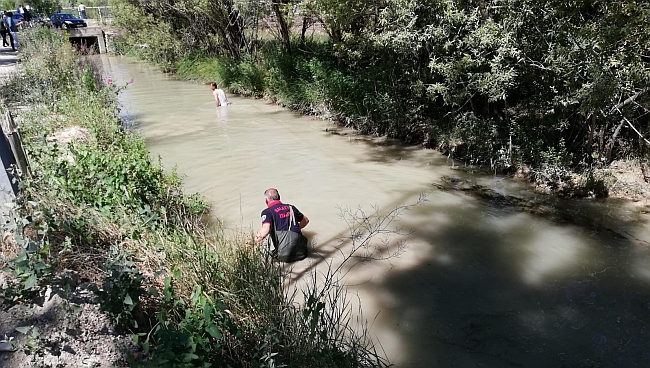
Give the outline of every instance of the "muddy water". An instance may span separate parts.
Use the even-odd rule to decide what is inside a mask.
[[[344,242],[340,253],[340,237],[348,233],[348,225],[340,218],[341,210],[361,208],[368,214],[386,214],[397,207],[417,201],[419,194],[428,193],[427,201],[406,211],[396,225],[414,232],[392,239],[409,241],[401,257],[344,267],[350,291],[358,295],[365,313],[388,358],[401,367],[650,367],[650,263],[648,217],[632,205],[614,202],[560,201],[558,206],[603,227],[577,226],[537,217],[512,208],[492,206],[461,192],[441,191],[432,186],[444,175],[458,176],[481,183],[501,193],[534,196],[512,182],[502,178],[472,176],[454,168],[446,158],[435,153],[382,140],[355,136],[339,131],[332,135],[330,123],[299,116],[266,102],[229,96],[232,106],[216,109],[208,86],[180,81],[129,60],[103,57],[105,72],[119,85],[134,79],[123,95],[124,114],[132,118],[145,137],[152,154],[162,156],[164,165],[186,175],[186,190],[202,192],[213,204],[215,216],[225,221],[230,229],[256,230],[264,204],[262,194],[267,187],[278,187],[284,201],[294,204],[312,220],[306,231],[316,248],[309,259],[296,265],[292,273],[297,280],[312,270],[324,270],[328,264],[336,266],[351,244]],[[398,249],[396,242],[389,240],[389,248]]]

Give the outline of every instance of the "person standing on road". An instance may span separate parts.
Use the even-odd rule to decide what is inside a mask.
[[[86,6],[82,3],[80,3],[78,7],[79,14],[81,19],[87,19],[86,10]]]
[[[272,243],[276,247],[273,253],[279,261],[286,262],[292,262],[304,259],[307,255],[307,238],[303,235],[301,230],[309,223],[309,219],[294,206],[289,204],[285,204],[281,202],[279,192],[274,188],[269,188],[264,193],[265,200],[267,208],[262,211],[261,216],[262,226],[254,238],[255,243],[259,243],[263,240],[270,234]]]
[[[27,27],[31,27],[32,16],[30,11],[29,8],[25,7],[24,10],[23,17],[24,23]]]
[[[218,107],[222,106],[226,106],[230,104],[226,96],[224,91],[218,87],[217,83],[213,82],[211,84],[211,88],[213,92],[213,95],[215,99],[216,106]]]
[[[3,47],[8,47],[9,45],[9,43],[7,41],[7,36],[9,32],[5,22],[6,16],[7,15],[3,13],[2,18],[2,22],[0,22],[0,33],[2,34],[3,42]]]
[[[18,30],[17,25],[12,18],[13,14],[12,12],[5,12],[4,16],[5,15],[3,20],[9,32],[11,45],[13,51],[17,51],[18,49],[18,41],[17,34]]]

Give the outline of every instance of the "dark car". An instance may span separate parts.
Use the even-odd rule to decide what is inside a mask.
[[[12,15],[12,19],[15,24],[18,24],[24,21],[24,17],[22,14],[18,13],[13,13]]]
[[[88,27],[85,21],[71,14],[63,13],[59,13],[51,15],[50,20],[52,25],[57,28],[67,29],[69,28]]]

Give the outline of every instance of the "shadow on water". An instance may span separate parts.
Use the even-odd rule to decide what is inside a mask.
[[[343,137],[353,143],[365,145],[367,154],[357,157],[357,162],[362,163],[366,162],[389,163],[404,160],[410,160],[414,158],[417,153],[421,153],[423,147],[415,145],[410,145],[391,139],[384,137],[377,137],[358,134],[348,129],[342,128],[328,128],[324,137]]]
[[[352,230],[349,226],[332,236],[324,240],[313,241],[319,235],[309,230],[302,231],[308,239],[312,239],[308,255],[308,264],[303,264],[298,267],[288,265],[285,269],[292,271],[288,274],[286,286],[292,286],[296,284],[307,276],[314,272],[327,273],[323,271],[323,266],[330,270],[338,267],[337,258],[346,257],[351,254],[352,239],[350,235]],[[377,208],[365,214],[372,215],[387,216],[390,212],[399,207],[413,205],[406,202],[421,193],[416,191],[412,192],[404,192],[399,197],[395,198],[387,205],[382,208]],[[395,253],[400,243],[391,241],[382,248],[378,256]],[[339,219],[344,222],[354,222],[359,219],[351,218],[350,213],[344,208],[340,208]],[[354,267],[360,264],[359,259],[356,257],[341,268],[342,272],[346,274]],[[360,256],[365,250],[357,244],[355,246],[358,250],[354,256]],[[374,238],[373,244],[379,239]],[[400,220],[396,216],[395,221]]]
[[[364,139],[361,141],[370,146],[368,148],[369,155],[365,155],[361,158],[359,158],[359,162],[375,162],[386,163],[404,160],[411,160],[416,152],[420,152],[422,148],[418,146],[409,146],[404,144],[400,144],[387,139]]]
[[[418,229],[411,240],[431,244],[430,252],[421,254],[418,265],[405,270],[393,270],[388,278],[366,285],[390,307],[382,311],[393,326],[382,326],[399,334],[402,347],[398,361],[411,362],[408,366],[423,367],[650,367],[650,265],[647,247],[639,248],[606,232],[586,231],[577,227],[547,223],[532,227],[530,215],[486,208],[469,203],[463,206],[435,205],[435,216],[431,216],[430,208],[419,210],[419,215],[404,224]]]

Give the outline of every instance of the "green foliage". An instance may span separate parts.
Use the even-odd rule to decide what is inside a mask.
[[[316,58],[305,57],[304,55],[287,55],[280,49],[269,49],[269,53],[265,55],[265,69],[268,70],[267,75],[268,92],[283,105],[296,110],[304,112],[313,112],[309,110],[314,108],[321,102],[327,97],[318,92],[325,91],[323,84],[323,76],[331,69],[327,63],[322,62]],[[324,109],[319,112],[325,112]]]
[[[16,5],[14,0],[2,0],[4,1],[0,2],[0,6],[2,7],[2,11],[3,10],[15,9]]]
[[[249,58],[244,58],[242,61],[229,63],[225,65],[225,69],[221,76],[225,76],[224,83],[230,87],[234,91],[246,95],[250,95],[257,96],[262,95],[265,90],[265,82],[262,69]]]
[[[6,287],[2,289],[2,304],[5,309],[22,302],[41,304],[48,286],[53,284],[54,278],[54,268],[51,263],[50,250],[50,244],[41,239],[46,230],[46,225],[42,223],[34,223],[27,218],[12,221],[5,225],[5,229],[14,233],[14,242],[20,247],[17,258],[3,260],[7,265],[3,271],[12,273],[16,278],[8,280]],[[32,239],[25,234],[26,227],[37,233],[36,239]]]
[[[127,209],[150,208],[165,189],[165,177],[161,168],[152,164],[142,138],[126,136],[105,149],[95,144],[70,144],[67,151],[68,159],[59,161],[54,173],[57,179],[50,183],[52,189],[57,191],[75,203],[90,205],[98,209],[120,207]]]
[[[204,294],[200,285],[193,291],[187,302],[175,294],[173,286],[173,279],[168,277],[164,279],[163,300],[163,306],[157,316],[157,323],[151,334],[147,334],[142,344],[146,352],[151,353],[153,357],[145,366],[150,367],[199,367],[224,366],[223,349],[221,342],[225,333],[229,333],[234,336],[238,336],[237,328],[225,311],[227,306],[219,300],[215,301]],[[140,334],[136,338],[137,342],[146,334]]]
[[[43,14],[48,16],[54,12],[56,8],[60,6],[58,0],[33,0],[28,3],[33,8],[32,13],[39,14]],[[9,9],[15,8],[15,6],[11,8],[4,8]]]
[[[571,181],[571,173],[567,168],[570,161],[570,156],[563,146],[559,151],[554,148],[549,148],[545,151],[541,153],[541,157],[542,163],[539,169],[535,171],[535,179],[538,183],[542,183],[554,187],[558,186],[561,183],[567,183]]]
[[[380,1],[376,0],[367,1],[363,0],[344,1],[334,0],[312,0],[306,1],[308,9],[316,13],[323,20],[329,35],[335,43],[343,41],[345,36],[354,36],[358,37],[364,34],[371,33],[376,29],[379,18],[379,12],[382,5]]]
[[[143,288],[145,280],[133,260],[125,254],[111,255],[104,268],[106,274],[102,281],[101,288],[93,287],[92,290],[96,295],[102,311],[108,312],[114,320],[119,328],[126,330],[133,328],[137,329],[138,325],[136,315],[140,306],[140,298],[146,293]]]
[[[220,84],[224,84],[225,72],[226,68],[224,62],[217,58],[209,58],[203,55],[197,54],[189,54],[178,62],[176,70],[176,74],[187,79],[200,81],[206,83],[213,81]]]
[[[41,330],[37,326],[32,325],[26,326],[16,327],[16,331],[28,336],[25,343],[27,350],[33,351],[37,351],[40,347]]]
[[[21,34],[22,51],[29,56],[23,66],[24,73],[11,78],[3,93],[7,103],[32,106],[19,114],[24,145],[29,155],[33,177],[21,179],[22,195],[17,198],[16,214],[18,219],[10,230],[21,248],[18,258],[10,262],[10,268],[23,286],[5,292],[5,302],[30,302],[36,296],[42,296],[46,285],[54,283],[65,268],[78,268],[82,263],[86,272],[93,267],[100,268],[109,257],[108,248],[116,244],[128,245],[149,238],[153,230],[164,233],[170,229],[183,228],[200,217],[208,208],[199,196],[186,196],[181,189],[181,181],[176,173],[167,174],[163,172],[161,164],[153,162],[141,137],[122,130],[117,111],[116,95],[124,86],[104,85],[101,76],[92,63],[78,59],[60,34],[37,27]],[[70,142],[59,140],[67,135],[75,136]],[[82,276],[93,279],[97,276],[91,273]],[[118,319],[125,319],[117,313]]]
[[[573,156],[567,168],[581,170],[594,165],[605,165],[618,158],[638,157],[644,149],[638,135],[650,136],[648,111],[650,74],[647,57],[650,9],[647,3],[623,1],[578,2],[570,5],[556,1],[507,0],[496,2],[468,2],[453,0],[417,1],[413,0],[364,1],[304,0],[294,7],[299,11],[282,13],[289,24],[312,19],[320,19],[329,38],[313,41],[292,39],[291,47],[286,47],[286,37],[274,26],[265,30],[259,17],[268,17],[273,9],[248,1],[217,1],[213,8],[184,2],[178,13],[145,10],[146,16],[156,15],[173,29],[184,32],[189,40],[201,39],[190,46],[191,52],[203,56],[183,59],[178,65],[182,76],[203,81],[219,80],[234,92],[258,96],[265,95],[292,109],[330,117],[368,133],[389,135],[439,148],[455,157],[490,166],[496,170],[521,165],[543,166],[542,152],[566,148]],[[217,6],[231,6],[238,10],[246,29],[248,53],[232,53],[223,38],[229,31],[223,23],[213,29],[188,27],[180,18],[207,21]],[[638,131],[625,129],[628,120]],[[206,40],[220,40],[217,45]]]
[[[261,67],[248,58],[238,61],[225,58],[209,58],[199,55],[189,55],[181,60],[177,65],[177,74],[185,78],[207,82],[215,81],[221,85],[226,86],[235,93],[251,96],[262,96],[266,90],[265,85],[264,71]]]
[[[183,38],[184,33],[176,31],[172,25],[163,19],[144,13],[141,6],[118,1],[110,8],[116,26],[124,30],[122,37],[115,40],[112,46],[116,53],[127,55],[154,62],[164,71],[169,71],[173,69],[176,62],[188,52],[188,46]]]

